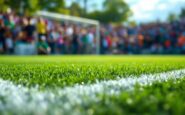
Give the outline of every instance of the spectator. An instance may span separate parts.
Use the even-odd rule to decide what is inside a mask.
[[[43,37],[39,38],[39,40],[37,44],[38,54],[42,55],[46,55],[50,53],[50,48],[46,41],[46,37],[45,36],[41,36]]]
[[[59,38],[60,36],[56,28],[54,28],[54,30],[53,28],[49,34],[48,40],[47,40],[49,45],[51,49],[51,54],[55,54],[56,53],[55,48],[56,50],[56,42]]]
[[[77,28],[78,27],[74,27],[74,32],[72,36],[72,53],[74,54],[78,54],[79,50],[79,34],[78,36],[79,32]]]
[[[57,41],[57,46],[58,54],[65,54],[66,53],[65,40],[64,39],[62,30],[60,30],[59,33],[59,37]]]
[[[13,54],[14,50],[14,47],[13,38],[12,34],[10,30],[7,30],[5,34],[6,40],[5,39],[6,47],[6,53],[9,54]]]
[[[47,27],[46,22],[43,20],[45,19],[39,18],[37,24],[37,29],[38,37],[40,40],[42,36],[45,36],[46,38]]]
[[[185,54],[185,32],[183,33],[182,33],[178,39],[178,45],[182,50],[181,54],[182,53]]]
[[[4,16],[0,15],[0,53],[6,53],[4,52],[6,49],[5,36],[6,29],[3,21],[3,17]]]
[[[34,37],[35,32],[36,28],[34,25],[33,21],[30,17],[26,19],[25,20],[25,27],[23,29],[24,32],[26,37],[26,42],[31,43],[33,42],[35,38]]]
[[[42,54],[46,54],[50,53],[48,49],[51,48],[51,54],[90,54],[95,53],[96,43],[99,43],[96,40],[95,31],[94,27],[90,26],[85,27],[81,24],[66,23],[62,23],[54,21],[48,19],[38,18],[40,19],[34,18],[21,17],[10,12],[7,14],[0,13],[0,53],[12,54],[14,49],[19,52],[21,49],[25,49],[19,54],[23,54],[30,52],[30,54],[34,54],[34,49],[36,44],[39,45],[38,51]],[[183,19],[178,19],[180,20],[168,23],[151,23],[139,25],[135,27],[124,26],[120,25],[113,25],[109,24],[105,25],[101,25],[100,38],[100,44],[101,54],[185,54],[185,42],[184,38],[185,22]],[[38,44],[36,42],[38,38]]]
[[[92,54],[94,45],[94,37],[95,39],[94,35],[93,30],[89,29],[88,33],[87,34],[87,52],[88,54]]]

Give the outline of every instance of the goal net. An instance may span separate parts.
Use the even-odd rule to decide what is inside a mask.
[[[66,15],[61,14],[57,13],[55,13],[44,11],[38,11],[36,14],[36,16],[48,19],[54,20],[60,22],[68,22],[74,24],[80,24],[87,27],[90,26],[91,26],[95,27],[96,31],[94,32],[95,36],[94,34],[95,41],[94,39],[95,43],[94,41],[95,49],[96,51],[93,53],[100,54],[100,25],[99,21],[94,20],[85,18],[78,17]]]

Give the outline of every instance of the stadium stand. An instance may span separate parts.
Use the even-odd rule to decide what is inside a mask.
[[[88,26],[84,27],[83,25],[76,23],[67,23],[61,20],[61,22],[56,21],[48,19],[40,18],[36,18],[20,16],[13,13],[0,13],[0,53],[3,54],[31,55],[38,54],[96,54],[96,28],[93,26]],[[185,54],[185,19],[181,19],[170,23],[159,22],[147,24],[143,24],[135,27],[128,27],[120,25],[114,26],[110,24],[102,24],[99,32],[100,34],[100,53],[103,54]]]

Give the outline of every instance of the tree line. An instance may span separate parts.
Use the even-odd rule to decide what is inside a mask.
[[[88,12],[88,4],[89,0],[73,0],[70,6],[67,6],[66,4],[66,0],[0,0],[0,11],[4,11],[10,8],[14,11],[21,14],[32,15],[37,11],[40,10],[45,10],[53,12],[61,13],[63,14],[76,16],[94,19],[98,20],[105,23],[111,22],[116,23],[122,22],[126,21],[131,14],[131,11],[129,7],[125,1],[123,0],[105,0],[103,4],[102,5],[102,10],[95,10],[91,12]],[[84,5],[82,5],[78,2],[81,1],[82,1]]]
[[[94,10],[90,12],[87,11],[89,7],[88,4],[90,0],[71,0],[71,2],[72,2],[70,6],[67,6],[66,3],[67,0],[0,0],[0,10],[1,12],[5,11],[9,8],[18,13],[23,15],[33,15],[36,11],[41,10],[45,10],[64,14],[69,15],[82,17],[94,19],[104,23],[111,23],[109,22],[116,23],[121,23],[127,21],[130,16],[132,15],[132,11],[130,9],[128,4],[123,0],[104,0],[103,4],[102,5],[102,10],[97,10],[99,9],[94,8]],[[168,20],[173,20],[177,17],[174,13],[170,14]],[[184,8],[178,17],[185,17],[185,8]],[[83,2],[83,4],[78,3],[80,2]],[[94,6],[89,6],[92,7]]]

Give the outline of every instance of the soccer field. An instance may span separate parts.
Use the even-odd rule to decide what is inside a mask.
[[[171,114],[176,115],[183,115],[185,112],[185,56],[26,56],[22,57],[14,56],[0,56],[0,114],[25,115],[29,114],[34,115],[91,115],[112,115],[135,114],[152,114],[167,115]]]

